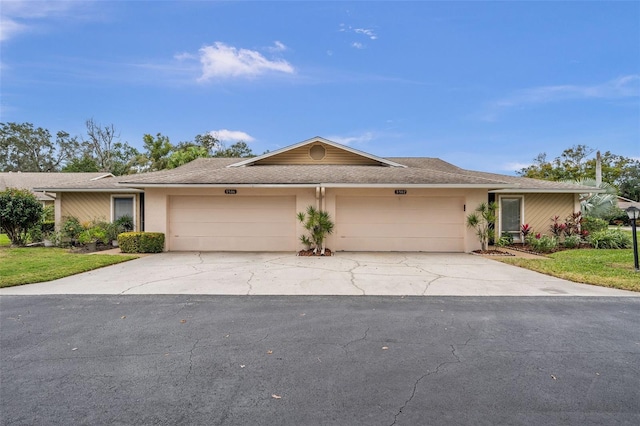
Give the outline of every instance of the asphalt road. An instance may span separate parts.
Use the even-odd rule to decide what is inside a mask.
[[[640,424],[640,298],[531,297],[362,297],[198,296],[168,296],[1,296],[0,301],[0,419],[1,425],[152,424],[235,425],[497,425],[539,425]]]

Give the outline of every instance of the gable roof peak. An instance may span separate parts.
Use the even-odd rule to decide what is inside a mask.
[[[261,161],[289,151],[309,145],[320,143],[333,147],[340,150],[348,152],[357,156],[371,160],[383,166],[392,167],[406,167],[405,165],[355,149],[319,136],[314,137],[295,144],[284,147],[275,151],[265,153],[259,156],[247,159],[226,166],[231,168],[236,167],[241,167],[253,165]]]

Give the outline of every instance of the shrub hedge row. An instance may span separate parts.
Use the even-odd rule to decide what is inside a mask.
[[[158,253],[163,251],[164,247],[165,236],[164,233],[150,232],[126,232],[118,235],[117,239],[119,247],[123,253]]]

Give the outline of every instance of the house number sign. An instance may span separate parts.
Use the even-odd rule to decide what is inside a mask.
[[[237,190],[235,189],[225,189],[225,194],[237,194]]]
[[[407,190],[403,189],[396,189],[395,192],[396,195],[405,195],[407,194]]]

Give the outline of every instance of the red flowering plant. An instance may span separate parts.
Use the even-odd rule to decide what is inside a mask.
[[[532,227],[528,224],[525,224],[521,225],[521,233],[524,241],[527,237],[532,231]]]
[[[564,223],[565,225],[565,231],[564,231],[567,236],[576,235],[581,235],[581,225],[583,220],[581,212],[575,212],[570,215],[566,218]]]
[[[551,219],[552,223],[549,228],[553,235],[558,238],[562,236],[565,232],[567,228],[567,224],[559,222],[559,215],[558,217],[557,215],[552,218]]]

